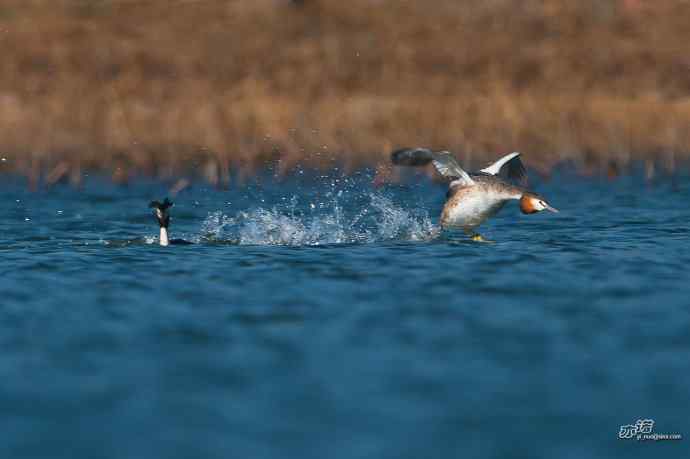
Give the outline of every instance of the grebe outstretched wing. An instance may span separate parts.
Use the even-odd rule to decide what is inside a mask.
[[[439,152],[434,152],[432,156],[432,163],[440,174],[445,177],[452,179],[450,186],[469,186],[474,185],[474,181],[467,172],[462,169],[453,155],[447,151],[441,151]]]
[[[479,171],[488,174],[498,176],[509,181],[521,184],[526,186],[527,180],[526,168],[520,159],[520,152],[514,152],[504,156],[489,166]]]
[[[393,164],[401,166],[423,166],[432,163],[440,174],[445,177],[451,179],[451,186],[472,186],[474,182],[468,173],[462,169],[453,155],[447,151],[434,151],[424,148],[404,148],[394,151],[391,155],[391,160]]]

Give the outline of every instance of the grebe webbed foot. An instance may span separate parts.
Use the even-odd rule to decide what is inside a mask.
[[[474,233],[476,234],[471,235],[471,239],[476,242],[493,243],[494,241],[483,238],[479,233]]]

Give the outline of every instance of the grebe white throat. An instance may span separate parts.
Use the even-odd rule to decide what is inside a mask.
[[[163,227],[160,227],[159,244],[162,246],[167,246],[169,245],[169,241],[167,228]]]

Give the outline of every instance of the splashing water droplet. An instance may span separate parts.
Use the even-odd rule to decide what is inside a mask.
[[[336,193],[335,197],[328,193],[329,201],[316,204],[311,202],[301,211],[298,197],[294,196],[282,207],[260,208],[239,212],[232,218],[219,211],[208,214],[201,227],[201,239],[209,241],[232,241],[240,244],[259,245],[313,245],[355,243],[370,243],[388,240],[417,241],[429,240],[437,236],[439,230],[432,223],[426,212],[418,212],[403,209],[384,196],[374,193],[365,196],[369,198],[362,201],[362,206],[347,213],[339,201],[347,193]]]

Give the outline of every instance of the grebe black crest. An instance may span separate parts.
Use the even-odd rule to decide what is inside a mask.
[[[170,214],[169,209],[175,204],[166,197],[163,202],[155,201],[151,201],[148,207],[154,209],[154,215],[160,227],[160,232],[159,243],[161,246],[176,245],[187,245],[193,243],[182,239],[169,239],[168,229],[170,222]]]
[[[403,166],[422,166],[432,163],[439,173],[450,181],[447,199],[442,212],[440,223],[443,228],[461,228],[476,241],[486,241],[474,230],[482,223],[495,214],[510,200],[519,200],[522,213],[531,214],[547,210],[553,212],[559,212],[547,203],[546,199],[526,189],[527,179],[526,170],[520,159],[520,153],[516,152],[506,155],[487,167],[476,172],[469,173],[462,169],[452,154],[446,151],[434,151],[424,148],[395,150],[391,155],[392,164]]]

